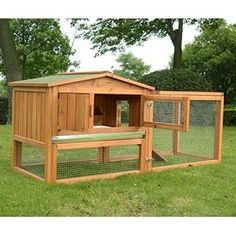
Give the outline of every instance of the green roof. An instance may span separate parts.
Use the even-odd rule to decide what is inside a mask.
[[[33,83],[38,84],[45,83],[49,84],[52,83],[69,79],[78,78],[85,78],[94,75],[94,74],[62,74],[60,75],[55,75],[43,77],[31,79],[25,80],[23,80],[16,83],[29,83],[29,84]]]

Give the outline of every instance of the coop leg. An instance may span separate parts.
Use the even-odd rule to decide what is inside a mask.
[[[15,167],[20,167],[22,162],[22,143],[14,140],[13,143],[12,161],[12,165],[13,169]]]
[[[53,145],[48,146],[46,150],[45,157],[45,181],[49,183],[53,183],[56,182],[57,176],[57,146],[55,144],[51,144]]]

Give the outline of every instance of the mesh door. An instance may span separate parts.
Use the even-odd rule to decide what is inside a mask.
[[[160,129],[153,129],[153,149],[158,151],[163,156],[166,161],[155,158],[155,155],[153,155],[152,162],[153,167],[183,163],[187,163],[191,162],[209,160],[214,159],[214,152],[215,130],[215,121],[216,101],[190,101],[190,112],[189,131],[185,132]]]

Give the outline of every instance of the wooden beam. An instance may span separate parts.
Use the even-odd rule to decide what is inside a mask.
[[[28,138],[17,135],[15,135],[13,136],[14,140],[15,140],[19,142],[28,144],[42,148],[45,148],[45,143],[43,142]]]
[[[221,100],[216,102],[216,107],[215,124],[215,136],[214,151],[214,155],[215,159],[221,161],[222,151],[222,146],[223,128],[223,121],[224,103],[224,99],[223,96]]]
[[[116,172],[117,173],[102,174],[89,176],[79,177],[63,179],[57,180],[58,183],[73,183],[89,181],[101,179],[112,179],[120,176],[132,174],[138,174],[141,172],[138,170],[134,170],[132,171]]]
[[[103,141],[83,142],[81,143],[63,143],[57,144],[58,151],[59,150],[78,149],[83,148],[91,148],[104,147],[115,146],[130,145],[141,144],[143,139],[129,139],[127,140],[121,140]]]
[[[24,176],[29,176],[39,180],[43,181],[44,179],[34,174],[23,169],[18,167],[14,167],[14,170],[21,174],[26,175]]]
[[[220,162],[217,160],[204,160],[202,161],[192,162],[179,164],[163,166],[157,167],[153,167],[152,170],[154,172],[160,172],[162,171],[175,169],[191,167],[198,166],[200,166],[213,164],[217,164]]]
[[[152,156],[155,160],[160,161],[162,161],[167,162],[167,161],[164,156],[163,153],[162,153],[156,149],[152,149]]]

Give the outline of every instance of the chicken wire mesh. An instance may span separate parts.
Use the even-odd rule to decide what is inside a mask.
[[[45,164],[44,163],[44,149],[35,147],[35,146],[30,145],[26,144],[22,144],[22,158],[20,164],[19,162],[19,167],[42,178],[44,178],[44,169]]]
[[[58,152],[57,163],[57,179],[64,179],[69,178],[95,175],[111,173],[135,170],[139,170],[139,147],[134,145],[129,146],[110,147],[102,148],[85,148],[73,150],[64,150]]]
[[[153,150],[155,155],[155,150],[159,153],[161,153],[161,155],[165,160],[156,159],[153,154],[152,161],[152,166],[155,167],[182,163],[186,163],[205,160],[209,160],[214,159],[214,152],[215,130],[215,123],[216,101],[190,101],[190,110],[189,131],[185,132],[176,131],[160,129],[153,129]]]
[[[182,102],[176,101],[155,101],[151,104],[153,104],[153,122],[163,123],[170,124],[178,124],[178,125],[183,123],[183,107]]]

